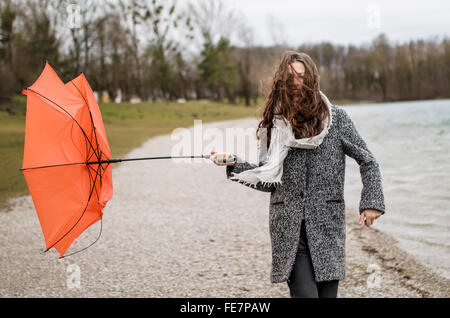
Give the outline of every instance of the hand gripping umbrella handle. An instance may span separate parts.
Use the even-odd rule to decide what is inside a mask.
[[[231,155],[226,158],[219,158],[218,157],[217,162],[222,163],[232,163],[236,161],[237,159],[238,158],[234,155]]]

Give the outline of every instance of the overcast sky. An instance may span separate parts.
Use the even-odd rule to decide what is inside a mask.
[[[230,6],[235,8],[248,19],[248,24],[252,26],[255,32],[254,44],[269,45],[284,42],[292,46],[307,42],[330,41],[334,43],[345,44],[351,43],[356,44],[368,43],[381,32],[385,32],[390,40],[403,43],[411,39],[426,39],[432,36],[436,36],[440,39],[444,36],[450,36],[450,0],[403,1],[395,0],[380,1],[318,0],[314,1],[288,0],[225,0]]]

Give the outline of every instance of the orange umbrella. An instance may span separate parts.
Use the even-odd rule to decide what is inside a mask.
[[[108,160],[111,155],[100,111],[92,90],[83,74],[66,84],[62,82],[50,65],[46,63],[44,70],[35,83],[24,92],[27,96],[27,106],[24,155],[22,169],[39,218],[46,244],[46,250],[55,247],[62,257],[73,241],[88,227],[102,218],[102,210],[113,195],[112,170]],[[89,162],[106,161],[105,163],[85,164]]]
[[[117,159],[112,159],[108,142],[99,107],[92,90],[83,74],[65,84],[60,79],[47,62],[44,70],[32,86],[23,91],[27,98],[27,105],[24,153],[22,169],[37,213],[46,243],[46,251],[55,246],[62,258],[73,241],[87,228],[102,218],[102,211],[112,196],[113,192],[111,163],[124,161],[181,158],[209,158],[209,155],[193,156],[175,156]]]

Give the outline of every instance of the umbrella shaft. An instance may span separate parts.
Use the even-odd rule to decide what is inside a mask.
[[[115,163],[129,161],[148,160],[165,159],[186,158],[203,158],[207,159],[210,158],[210,155],[199,155],[197,156],[167,156],[153,157],[133,158],[122,159],[116,158],[111,158],[107,160],[102,160],[98,161],[88,162],[85,164],[98,164],[111,163]]]

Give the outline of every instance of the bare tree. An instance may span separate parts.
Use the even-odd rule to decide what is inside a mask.
[[[239,30],[240,20],[235,10],[227,5],[225,1],[221,0],[191,0],[188,4],[187,12],[192,20],[192,24],[195,28],[194,44],[200,52],[205,42],[217,43],[220,38],[231,39]]]
[[[286,30],[284,24],[276,17],[272,14],[268,14],[266,18],[266,22],[268,30],[271,36],[272,41],[275,46],[287,46],[288,40],[287,42]]]
[[[240,32],[239,33],[238,40],[242,43],[242,47],[236,50],[235,59],[237,60],[239,80],[240,92],[241,96],[243,96],[244,100],[246,106],[250,106],[251,102],[251,98],[255,95],[255,78],[252,76],[255,76],[255,72],[253,72],[253,68],[257,66],[257,62],[252,64],[252,51],[254,35],[254,30],[247,24],[245,19],[241,18],[240,21],[239,28]]]

